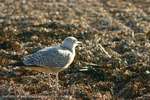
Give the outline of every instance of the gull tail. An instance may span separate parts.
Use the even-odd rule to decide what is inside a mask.
[[[20,61],[18,62],[17,62],[9,64],[9,66],[16,67],[17,66],[21,66],[19,67],[23,66],[27,66],[21,61]]]

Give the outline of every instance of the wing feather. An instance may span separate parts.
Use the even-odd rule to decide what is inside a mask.
[[[60,48],[53,48],[49,47],[51,48],[46,48],[30,55],[25,56],[23,59],[23,63],[26,65],[34,65],[41,66],[56,67],[63,67],[68,63],[70,55],[71,54],[69,50],[63,50]]]

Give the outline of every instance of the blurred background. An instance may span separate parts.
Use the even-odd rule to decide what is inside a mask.
[[[31,97],[35,99],[34,95],[39,95],[42,97],[36,97],[43,99],[56,99],[60,98],[67,99],[97,99],[108,100],[125,98],[123,99],[136,99],[141,100],[146,99],[150,99],[150,0],[0,0],[0,96],[10,96],[27,95],[23,98]],[[77,55],[73,63],[70,68],[60,73],[59,77],[60,81],[60,91],[57,91],[54,84],[48,84],[48,76],[46,76],[42,73],[32,71],[28,71],[24,69],[13,68],[7,64],[19,61],[25,55],[30,54],[44,47],[59,44],[66,36],[73,36],[84,43],[81,46],[77,48]],[[51,82],[55,81],[55,77],[51,76]]]

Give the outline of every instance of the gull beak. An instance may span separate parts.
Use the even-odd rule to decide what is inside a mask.
[[[82,44],[82,42],[80,41],[75,42],[78,44]]]

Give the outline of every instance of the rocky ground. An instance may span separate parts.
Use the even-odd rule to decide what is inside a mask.
[[[150,0],[40,0],[5,0],[0,2],[0,96],[7,99],[18,98],[40,99],[69,99],[73,100],[80,99],[88,99],[86,100],[94,99],[98,100],[127,99],[146,100],[150,99],[150,6]],[[55,76],[48,77],[48,75],[41,73],[21,68],[9,66],[8,64],[15,62],[20,61],[23,56],[34,52],[44,47],[59,44],[66,36],[74,36],[84,43],[77,48],[77,55],[72,65],[66,70],[59,74],[59,91],[57,91],[55,82],[56,82]]]

